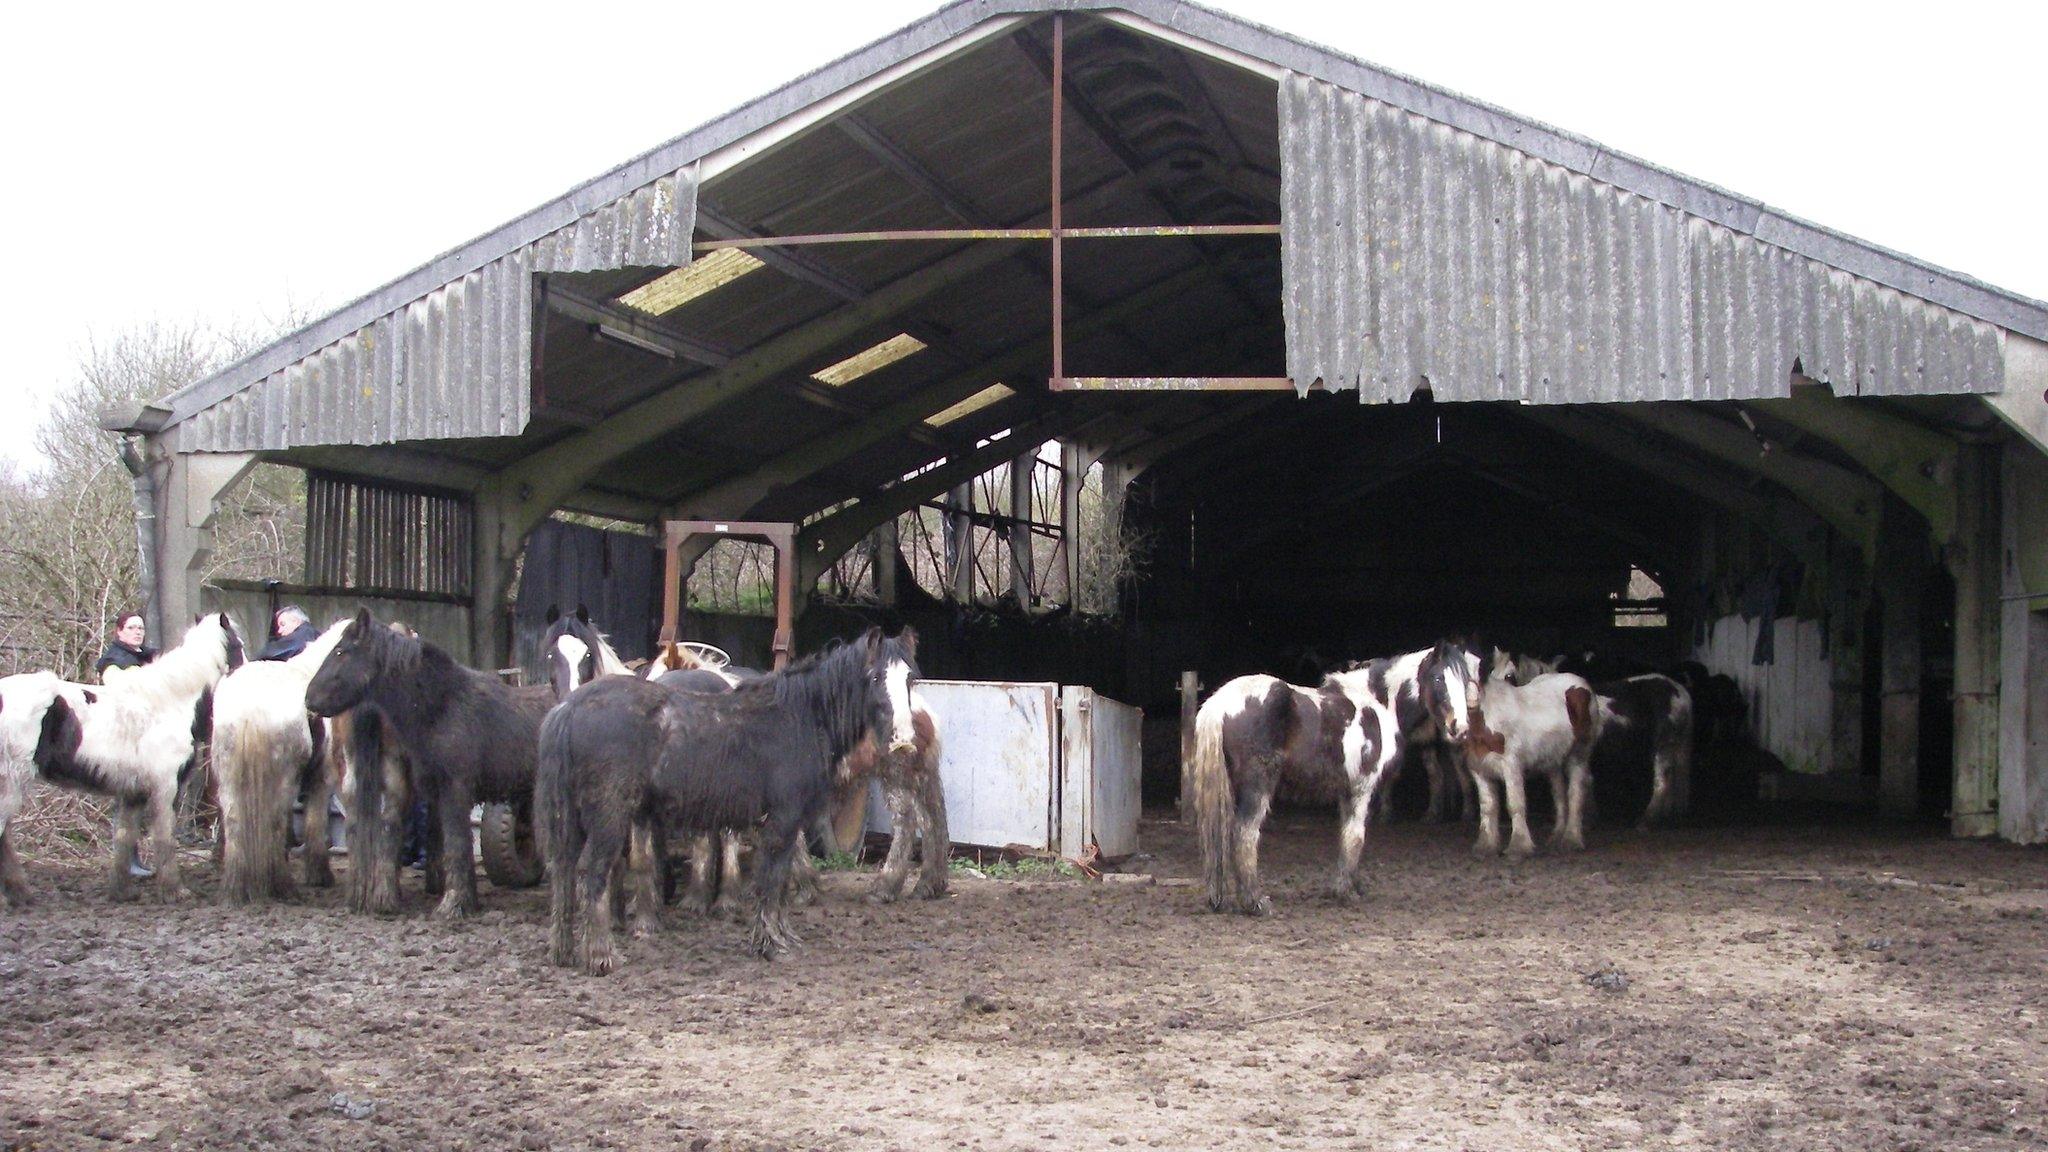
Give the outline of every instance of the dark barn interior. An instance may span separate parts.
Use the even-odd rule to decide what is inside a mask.
[[[1745,682],[1758,741],[1798,775],[1841,782],[1842,797],[1982,835],[2000,756],[2039,768],[2040,709],[2021,709],[2018,752],[1983,743],[1998,636],[2038,653],[2048,632],[2033,560],[2002,578],[1979,543],[2030,539],[2044,472],[2028,418],[1986,402],[2048,336],[2043,307],[1841,237],[1546,128],[1214,14],[1135,2],[1118,11],[994,15],[959,5],[662,147],[135,418],[180,492],[221,491],[253,461],[295,465],[354,487],[344,512],[314,513],[307,543],[343,576],[302,594],[437,599],[466,610],[447,637],[483,667],[530,660],[517,648],[542,600],[640,605],[645,619],[604,621],[631,655],[659,629],[661,540],[643,536],[631,563],[540,565],[530,547],[564,510],[630,526],[721,519],[795,525],[799,651],[872,618],[913,621],[928,635],[928,675],[1083,682],[1147,709],[1147,797],[1171,798],[1183,671],[1212,687],[1249,670],[1309,681],[1343,661],[1410,650],[1454,633],[1540,655],[1596,653],[1609,669],[1703,664]],[[1345,157],[1407,191],[1345,217],[1308,179],[1286,75],[1315,72],[1431,122]],[[468,510],[468,565],[441,585],[414,578],[406,543],[376,572],[347,525],[378,524],[380,492],[450,496]],[[1355,220],[1385,289],[1316,331],[1301,320],[1327,266],[1290,250]],[[1098,612],[1077,612],[1082,500],[1111,504],[1137,562]],[[769,660],[770,617],[691,613],[681,631]],[[169,515],[161,603],[180,604],[206,516]],[[975,480],[1021,460],[1059,471],[1049,499],[974,496]],[[1379,374],[1306,373],[1311,339],[1342,345],[1365,334]],[[1771,304],[1758,276],[1789,284],[1825,258],[1844,296]],[[931,516],[952,542],[922,584],[904,534]],[[1751,653],[1748,671],[1708,642],[1713,630],[1746,626],[1811,645],[1761,658],[1768,637],[1713,643]],[[1673,224],[1701,247],[1678,272],[1631,213]],[[857,588],[835,566],[850,554],[870,558]],[[1887,322],[1918,343],[1877,346]]]

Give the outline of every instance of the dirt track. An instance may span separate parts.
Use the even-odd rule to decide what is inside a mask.
[[[1326,819],[1280,816],[1265,854],[1278,914],[1265,922],[1203,914],[1195,887],[958,880],[949,900],[872,909],[855,898],[865,877],[829,876],[826,902],[796,914],[808,948],[766,966],[743,955],[738,927],[673,920],[665,937],[630,949],[620,974],[592,980],[544,964],[544,891],[484,892],[485,915],[451,930],[425,920],[418,900],[401,920],[347,917],[332,891],[268,910],[106,904],[91,873],[29,867],[41,903],[0,919],[0,1148],[109,1146],[339,1148],[1332,1148],[2019,1148],[2048,1140],[2048,853],[1864,828],[1602,833],[1585,856],[1508,865],[1473,861],[1461,833],[1408,826],[1374,831],[1372,895],[1361,908],[1336,907],[1319,896],[1334,838]],[[1170,824],[1147,821],[1144,868],[1165,879],[1194,875],[1190,841]]]

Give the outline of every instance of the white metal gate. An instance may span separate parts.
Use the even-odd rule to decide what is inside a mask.
[[[1092,839],[1104,857],[1120,857],[1136,851],[1140,798],[1142,711],[1082,687],[1061,687],[1057,683],[924,680],[917,687],[934,713],[941,739],[940,768],[952,842],[994,848],[1017,846],[1080,858]],[[867,827],[874,832],[888,829],[888,813],[877,783],[871,787]]]

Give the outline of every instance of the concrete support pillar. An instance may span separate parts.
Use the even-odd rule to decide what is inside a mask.
[[[1010,463],[1009,522],[1007,534],[1011,560],[1011,591],[1020,609],[1029,612],[1032,608],[1032,587],[1034,575],[1033,534],[1031,527],[1033,504],[1033,484],[1037,454],[1035,449],[1014,459]]]
[[[972,523],[972,481],[957,486],[950,491],[947,500],[945,549],[947,564],[947,586],[956,603],[965,606],[973,603],[974,577]]]
[[[1061,555],[1064,564],[1065,602],[1071,609],[1079,610],[1080,605],[1082,543],[1080,539],[1080,503],[1089,462],[1081,446],[1071,441],[1060,441],[1061,490],[1060,497]]]
[[[1998,815],[2000,628],[2000,560],[1999,447],[1994,444],[1966,444],[1961,447],[1957,472],[1957,530],[1947,558],[1957,584],[1954,629],[1954,780],[1950,816],[1952,833],[1959,837],[1986,837],[1998,832]]]
[[[143,611],[153,642],[164,647],[174,646],[202,607],[201,581],[213,555],[217,499],[257,462],[254,453],[177,453],[174,443],[160,442],[150,444],[144,463],[153,485],[157,569],[150,587],[151,602]],[[259,622],[236,621],[239,628],[258,629]]]
[[[512,659],[512,628],[508,607],[514,591],[512,583],[526,539],[538,521],[525,506],[530,497],[522,498],[521,492],[487,484],[473,496],[472,563],[470,585],[470,649],[467,662],[476,669],[491,670],[508,666]]]
[[[892,518],[877,526],[869,535],[873,589],[878,601],[885,606],[894,606],[899,603],[898,586],[898,560],[900,547],[897,520]]]
[[[1919,718],[1923,669],[1920,608],[1929,549],[1914,520],[1897,501],[1889,502],[1880,538],[1878,594],[1880,605],[1880,694],[1879,805],[1885,815],[1909,818],[1917,813],[1919,801]]]
[[[2001,478],[2003,545],[2001,551],[1998,815],[1998,834],[2004,839],[2023,844],[2048,843],[2048,458],[2017,440],[2006,445]]]
[[[1868,587],[1867,566],[1853,548],[1837,541],[1832,547],[1832,585],[1827,594],[1830,616],[1831,763],[1828,770],[1853,777],[1861,773],[1864,752],[1865,654],[1868,638],[1864,636]]]

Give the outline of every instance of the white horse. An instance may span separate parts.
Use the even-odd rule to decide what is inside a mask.
[[[1526,777],[1539,771],[1550,779],[1557,814],[1551,845],[1563,849],[1584,849],[1584,808],[1591,781],[1590,752],[1614,714],[1608,700],[1596,694],[1584,678],[1567,673],[1544,673],[1518,686],[1512,659],[1497,649],[1465,742],[1466,765],[1477,786],[1481,824],[1474,851],[1484,856],[1501,853],[1498,786],[1504,794],[1512,830],[1505,854],[1519,859],[1535,852],[1526,817]]]
[[[195,622],[178,646],[94,694],[80,685],[75,693],[59,692],[44,713],[34,761],[42,777],[55,783],[115,797],[118,805],[110,884],[111,898],[126,899],[133,893],[130,872],[145,818],[151,833],[159,896],[168,899],[183,895],[173,826],[180,772],[193,756],[197,723],[210,691],[245,659],[242,640],[226,613],[215,613]]]
[[[213,768],[218,777],[224,845],[221,896],[230,902],[249,903],[288,896],[292,889],[288,856],[291,809],[302,790],[307,794],[302,880],[311,888],[332,885],[326,813],[333,785],[325,764],[326,721],[310,715],[305,708],[306,686],[348,625],[346,620],[332,626],[289,660],[245,663],[222,680],[214,695]]]

